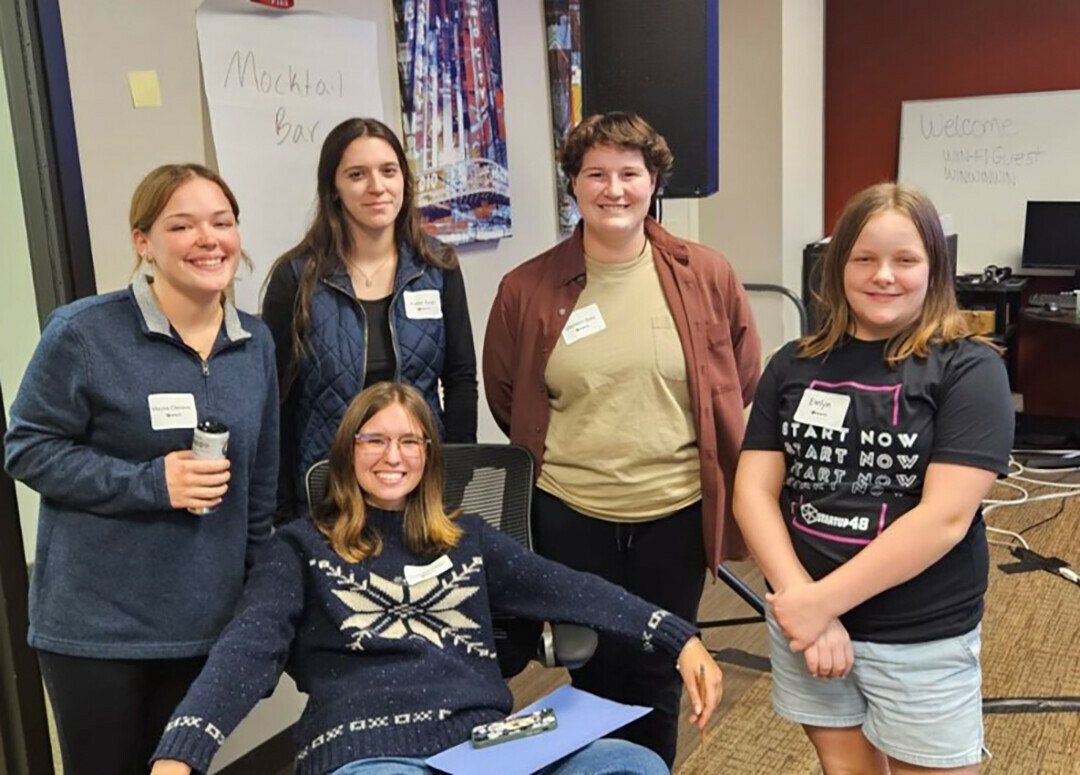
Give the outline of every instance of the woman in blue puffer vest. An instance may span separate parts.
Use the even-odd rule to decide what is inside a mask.
[[[462,274],[454,251],[425,234],[416,203],[416,185],[409,172],[402,144],[388,127],[375,119],[351,118],[331,130],[322,146],[317,174],[316,216],[304,238],[276,261],[268,281],[262,314],[275,339],[282,400],[281,468],[277,509],[278,521],[307,513],[303,478],[312,464],[327,456],[335,430],[348,404],[364,387],[386,379],[410,383],[422,393],[436,415],[444,441],[462,443],[476,440],[477,406],[476,360]]]

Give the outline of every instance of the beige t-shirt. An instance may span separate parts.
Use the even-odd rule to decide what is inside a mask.
[[[547,365],[545,375],[551,410],[538,486],[586,515],[617,521],[640,521],[667,515],[701,499],[700,465],[688,388],[685,359],[674,322],[664,296],[650,246],[647,242],[640,256],[617,265],[586,258],[587,282]]]

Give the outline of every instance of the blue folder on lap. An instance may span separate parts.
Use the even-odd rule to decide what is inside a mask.
[[[558,724],[557,729],[529,737],[478,749],[467,741],[427,759],[425,764],[455,775],[527,775],[571,754],[596,740],[650,712],[652,708],[616,703],[566,685],[518,712],[524,714],[545,708],[553,708]]]

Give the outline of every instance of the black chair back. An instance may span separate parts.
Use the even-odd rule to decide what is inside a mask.
[[[443,446],[445,507],[451,510],[461,508],[463,512],[478,514],[494,527],[526,547],[532,549],[530,522],[533,476],[533,462],[531,454],[525,447],[506,444],[447,444]]]

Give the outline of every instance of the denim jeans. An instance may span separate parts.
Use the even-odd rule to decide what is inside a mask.
[[[621,740],[601,739],[570,755],[538,771],[538,775],[669,775],[669,769],[658,755],[644,747]],[[330,775],[436,775],[437,771],[427,767],[422,759],[388,757],[358,760],[336,770]]]

